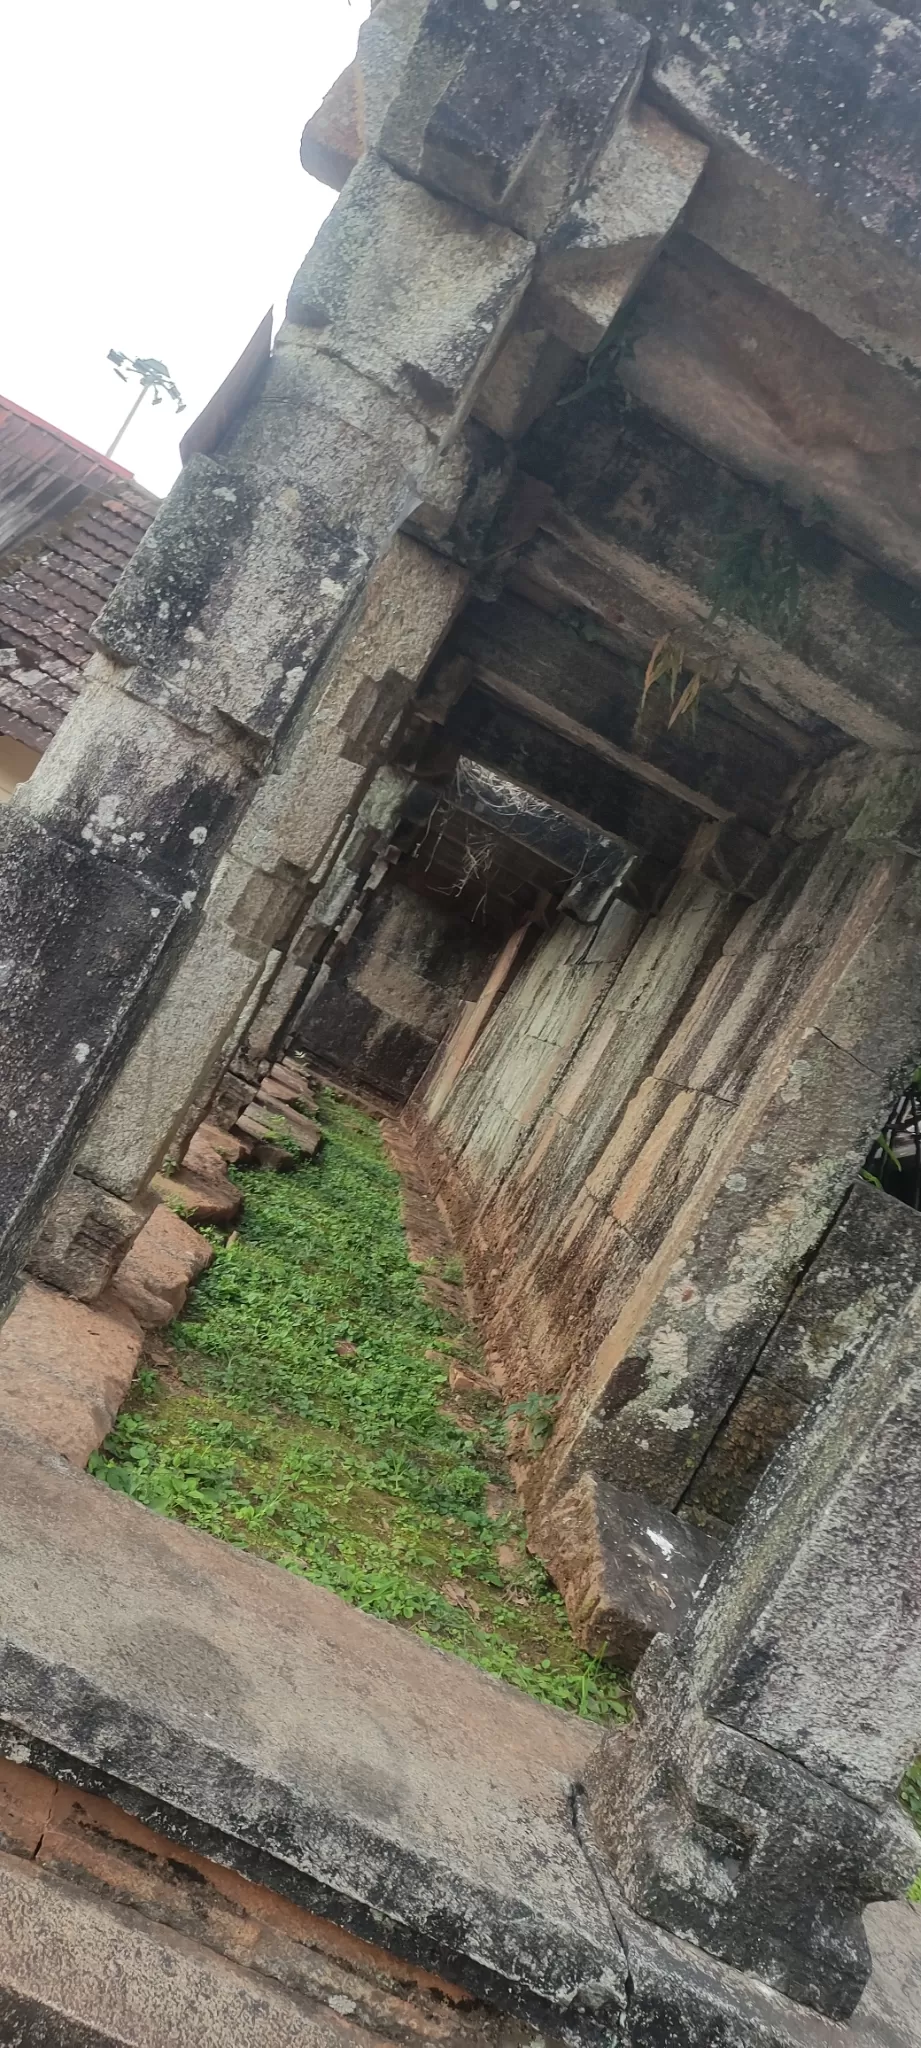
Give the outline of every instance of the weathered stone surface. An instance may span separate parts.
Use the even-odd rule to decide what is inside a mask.
[[[6,1298],[44,1204],[64,1170],[71,1149],[114,1060],[124,1029],[182,912],[177,900],[108,860],[96,860],[89,846],[63,844],[12,802],[0,815],[0,929],[3,933],[3,1003],[0,1021],[0,1065],[4,1078],[0,1164],[0,1300]]]
[[[127,1204],[78,1174],[70,1175],[55,1197],[29,1259],[29,1270],[39,1279],[83,1301],[94,1301],[106,1289],[116,1266],[145,1222],[146,1208]]]
[[[892,247],[873,236],[852,216],[831,212],[804,183],[779,174],[763,160],[735,150],[714,149],[685,215],[684,228],[729,262],[804,309],[834,333],[883,360],[909,378],[921,365],[921,273]]]
[[[121,1807],[399,1954],[449,1972],[452,1981],[574,2044],[608,2044],[624,2006],[624,1971],[619,1943],[572,1825],[569,1790],[593,1747],[593,1731],[293,1576],[147,1511],[100,1485],[31,1455],[4,1441],[0,1521],[0,1666],[4,1672],[0,1746],[54,1773],[66,1755],[68,1779],[103,1793],[113,1785]]]
[[[357,65],[353,62],[334,82],[316,111],[306,123],[302,136],[300,153],[302,166],[307,173],[337,191],[341,190],[351,170],[362,152],[363,142],[359,103],[360,86]]]
[[[389,723],[395,723],[450,626],[467,590],[466,572],[399,534],[370,578],[351,632],[329,659],[279,761],[261,783],[235,843],[237,852],[270,872],[281,859],[314,877],[329,843],[368,782],[368,765],[361,760],[361,743],[377,721],[376,745],[379,749]]]
[[[548,0],[522,0],[522,5],[485,10],[474,0],[429,0],[396,95],[381,127],[380,148],[399,168],[538,239],[583,179],[620,113],[629,105],[641,77],[648,43],[646,31],[612,8],[592,3],[564,14]],[[505,81],[514,76],[515,93],[510,99]]]
[[[357,166],[337,207],[325,222],[290,291],[287,310],[290,320],[322,332],[322,349],[385,388],[426,422],[443,430],[464,415],[485,353],[495,348],[514,314],[530,273],[533,248],[519,236],[429,194],[376,157],[367,157]]]
[[[19,801],[32,817],[86,847],[93,861],[123,867],[128,873],[180,893],[188,913],[227,838],[241,799],[250,792],[253,777],[237,747],[211,744],[178,729],[173,720],[133,700],[120,686],[125,672],[96,655],[78,699],[34,775],[23,785]]]
[[[306,1157],[313,1157],[322,1142],[322,1132],[318,1123],[280,1102],[268,1103],[253,1101],[239,1116],[236,1128],[257,1140],[278,1143],[282,1134],[293,1140],[301,1154]]]
[[[771,1465],[715,1575],[711,1592],[670,1647],[661,1638],[642,1665],[637,1697],[641,1725],[629,1761],[618,1747],[612,1779],[592,1766],[598,1820],[631,1903],[656,1920],[836,2018],[852,2012],[869,1972],[869,1954],[859,1913],[871,1900],[898,1896],[918,1864],[918,1840],[895,1798],[902,1775],[921,1742],[921,1683],[917,1585],[921,1551],[921,1372],[917,1363],[921,1292],[916,1289],[817,1403]]]
[[[657,33],[653,77],[669,102],[711,136],[737,146],[811,188],[822,201],[845,212],[916,260],[921,247],[917,218],[921,181],[921,159],[915,109],[921,66],[921,32],[914,20],[851,0],[833,11],[805,14],[790,0],[780,0],[767,13],[752,0],[743,0],[728,16],[717,0],[695,0],[690,8],[670,0],[642,0],[642,20]],[[841,152],[841,134],[849,136],[849,150]]]
[[[752,1492],[781,1444],[805,1413],[805,1403],[762,1371],[763,1352],[756,1370],[752,1372],[713,1439],[683,1498],[682,1513],[706,1528],[736,1524]],[[785,1316],[776,1328],[783,1329]]]
[[[41,1439],[62,1456],[81,1466],[104,1438],[131,1384],[141,1351],[142,1333],[133,1316],[109,1294],[103,1303],[90,1307],[29,1280],[16,1304],[0,1328],[0,1414],[6,1424]]]
[[[55,2048],[172,2048],[194,2040],[203,2048],[229,2048],[229,2043],[248,2043],[250,2048],[383,2048],[383,2036],[321,2004],[291,1998],[265,1974],[253,1974],[222,1959],[213,1949],[173,1933],[165,1923],[120,1910],[105,1898],[33,1868],[20,1857],[0,1856],[0,1911],[5,1931],[0,1967],[0,2026],[9,2044],[53,2043]]]
[[[602,1862],[598,1873],[627,1955],[632,1989],[628,2033],[629,2048],[680,2048],[780,2048],[916,2048],[918,1998],[921,1994],[921,1913],[906,1903],[869,1907],[865,1916],[875,1971],[852,2018],[846,2024],[830,2021],[811,2009],[792,2003],[751,1973],[742,1973],[632,1914],[614,1887]]]
[[[550,238],[541,259],[537,299],[558,339],[580,354],[591,354],[628,300],[667,235],[678,222],[709,155],[706,146],[644,102],[635,102],[628,119],[622,121],[596,162],[590,184]]]
[[[192,1172],[203,1178],[223,1178],[228,1164],[246,1163],[246,1144],[212,1123],[205,1121],[194,1131],[183,1156],[183,1163]]]
[[[79,1158],[79,1170],[115,1193],[129,1198],[143,1187],[169,1149],[186,1101],[194,1097],[203,1075],[218,1062],[226,1041],[261,975],[261,962],[240,951],[221,911],[224,902],[236,901],[238,880],[227,870],[218,880],[203,922],[86,1134]]]
[[[169,1322],[182,1309],[190,1284],[211,1262],[214,1253],[207,1241],[164,1204],[159,1203],[116,1274],[111,1293],[146,1327],[159,1327]]]
[[[593,1656],[603,1656],[625,1669],[633,1669],[656,1633],[675,1634],[686,1618],[719,1548],[715,1542],[639,1496],[626,1494],[587,1473],[567,1494],[546,1500],[529,1524],[529,1539],[562,1592],[575,1638]]]
[[[158,705],[194,729],[217,731],[228,717],[259,739],[273,738],[362,580],[369,559],[355,533],[339,515],[333,480],[315,471],[318,484],[291,485],[281,460],[274,490],[261,493],[244,465],[194,455],[154,521],[96,626],[100,642],[129,672],[123,686],[143,701]]]
[[[848,547],[917,584],[921,554],[912,521],[912,477],[918,458],[921,414],[915,381],[865,354],[679,231],[653,267],[637,297],[635,342],[618,369],[625,388],[684,436],[735,471],[783,488],[785,498],[813,517],[818,500],[830,509],[825,519]]]
[[[759,1371],[806,1405],[824,1390],[840,1369],[855,1360],[877,1329],[901,1313],[904,1305],[921,1283],[921,1217],[909,1207],[858,1178],[759,1358]]]
[[[847,1797],[766,1742],[754,1742],[703,1710],[679,1650],[661,1636],[643,1660],[636,1695],[640,1724],[625,1742],[599,1749],[586,1775],[593,1823],[613,1862],[615,1879],[635,1911],[792,1998],[841,2020],[853,2013],[870,1973],[870,1955],[860,1913],[871,1900],[898,1897],[917,1868],[917,1836],[898,1806],[875,1810]]]
[[[194,1227],[229,1225],[238,1215],[242,1206],[242,1194],[226,1177],[218,1178],[213,1174],[199,1175],[184,1166],[172,1175],[156,1174],[150,1184],[150,1191],[162,1205],[168,1208]]]
[[[825,488],[815,477],[782,504],[763,482],[743,482],[704,437],[705,409],[688,406],[681,434],[670,431],[658,393],[654,410],[624,400],[613,379],[552,410],[525,443],[522,460],[553,487],[561,504],[544,511],[543,528],[559,535],[555,550],[540,541],[527,572],[609,620],[617,644],[646,665],[651,638],[641,647],[643,629],[669,626],[695,660],[715,662],[726,690],[701,690],[699,750],[706,768],[718,721],[739,720],[739,745],[760,750],[772,783],[785,753],[823,752],[816,716],[887,752],[916,745],[918,714],[911,683],[918,659],[918,619],[910,594],[843,543],[815,508]],[[766,600],[746,579],[739,555],[757,544],[776,546],[778,563],[786,566],[788,604]],[[644,727],[664,766],[669,746],[688,759],[693,735],[683,720],[669,730],[660,708],[649,704],[633,743],[641,752]],[[739,392],[737,412],[726,377],[714,375],[712,421],[724,436],[735,418],[750,425],[758,416],[751,394]],[[714,349],[726,349],[739,324],[728,305],[718,320],[706,298],[706,331]],[[853,474],[862,457],[843,453],[848,424],[839,415],[821,442],[841,449],[840,472]],[[830,411],[838,386],[817,354],[814,375],[824,377],[822,399],[803,401],[811,420],[820,404]],[[704,327],[687,305],[681,329],[688,349],[703,347]],[[794,729],[764,731],[763,702],[781,710]],[[886,440],[919,434],[913,415],[886,429]],[[658,349],[669,316],[653,308],[648,327]],[[764,461],[750,451],[738,465],[748,476],[764,474]],[[683,367],[667,380],[671,402],[686,389]],[[618,693],[621,719],[632,701],[623,678]],[[785,347],[779,331],[770,350],[772,366]],[[736,658],[745,672],[745,684],[730,681]],[[742,325],[761,330],[753,307]],[[738,779],[757,784],[757,771],[745,776],[742,756]],[[796,731],[797,722],[814,735],[812,747]],[[633,357],[623,365],[623,380],[633,379]],[[800,436],[787,421],[790,445],[800,446]],[[778,445],[777,429],[765,426],[773,449]],[[751,362],[752,351],[740,349],[739,364]],[[870,502],[870,488],[859,496],[864,512]],[[885,503],[891,513],[895,494],[886,490]],[[634,347],[645,350],[645,326]],[[628,614],[618,629],[617,608]]]
[[[514,323],[493,360],[475,397],[474,417],[509,442],[519,440],[558,395],[574,362],[574,352],[549,331],[532,291],[527,292]]]
[[[257,1061],[270,1057],[284,1037],[286,1028],[306,985],[308,970],[288,954],[283,960],[271,985],[267,990],[251,1023],[246,1038],[247,1056]]]
[[[717,1583],[712,1612],[695,1627],[694,1670],[700,1696],[719,1719],[796,1759],[805,1769],[876,1810],[884,1810],[921,1743],[921,1688],[919,1684],[918,1575],[921,1556],[921,1403],[917,1349],[921,1299],[916,1289],[903,1302],[898,1316],[879,1323],[874,1342],[842,1370],[772,1467],[740,1529],[731,1567]]]

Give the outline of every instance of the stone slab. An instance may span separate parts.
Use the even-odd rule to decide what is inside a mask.
[[[830,209],[842,212],[916,263],[921,255],[918,202],[921,195],[921,150],[916,113],[921,64],[921,31],[907,4],[902,17],[877,6],[846,0],[832,10],[803,11],[793,0],[776,0],[767,11],[754,0],[738,0],[730,15],[719,0],[638,0],[636,9],[657,39],[653,77],[669,103],[707,135],[736,146],[810,188]]]
[[[0,1303],[8,1296],[31,1234],[115,1058],[122,1033],[181,912],[178,901],[105,859],[95,860],[89,846],[62,843],[11,803],[0,816],[0,928],[3,934],[3,1000],[0,1015],[0,1070],[4,1076],[0,1131]]]
[[[603,1656],[624,1669],[633,1669],[656,1633],[675,1634],[689,1612],[720,1546],[700,1530],[692,1529],[640,1495],[630,1495],[586,1473],[568,1493],[543,1503],[529,1525],[529,1537],[562,1592],[575,1638],[592,1655]]]
[[[158,2048],[278,2048],[384,2048],[383,2036],[314,2001],[290,1997],[265,1974],[247,1972],[204,1946],[35,1867],[22,1858],[0,1855],[0,1920],[4,1929],[0,1967],[0,2038],[16,2048]]]
[[[82,1465],[105,1437],[129,1389],[141,1353],[143,1333],[131,1313],[113,1301],[91,1307],[29,1280],[14,1308],[0,1328],[0,1416],[10,1426],[28,1431],[75,1464]]]
[[[96,1300],[109,1284],[116,1266],[143,1224],[147,1212],[144,1206],[133,1207],[78,1174],[71,1174],[57,1193],[31,1252],[28,1269],[40,1280],[62,1289],[80,1301]]]
[[[224,1176],[222,1180],[213,1173],[199,1174],[184,1166],[171,1176],[158,1174],[152,1178],[151,1191],[162,1205],[173,1210],[182,1219],[195,1226],[226,1226],[236,1218],[242,1206],[242,1193]]]
[[[513,317],[530,273],[534,248],[518,234],[478,218],[466,208],[436,198],[372,155],[357,165],[340,200],[322,227],[292,286],[288,302],[289,319],[320,332],[324,350],[390,392],[422,420],[444,426],[463,406],[486,351],[496,345]]]
[[[879,1323],[899,1312],[921,1281],[921,1217],[907,1205],[858,1178],[759,1359],[759,1371],[804,1403],[821,1393],[838,1371],[857,1357]]]
[[[871,1907],[865,1915],[875,1969],[856,2011],[845,2025],[794,2003],[752,1975],[743,1973],[640,1919],[630,1910],[614,1886],[602,1860],[595,1865],[622,1942],[630,1970],[631,1990],[625,2039],[630,2048],[917,2048],[921,1985],[921,1910],[904,1903]]]
[[[541,267],[538,287],[540,302],[557,337],[580,354],[590,354],[599,344],[679,218],[707,161],[707,146],[666,119],[658,110],[638,101],[599,157],[590,184],[550,240]]]
[[[539,237],[562,210],[641,81],[649,33],[625,14],[591,0],[577,9],[561,10],[553,0],[519,0],[519,7],[485,8],[475,0],[428,0],[397,91],[380,129],[380,149],[410,174],[529,235]]]
[[[624,2005],[623,1957],[571,1821],[571,1790],[598,1738],[594,1727],[549,1708],[292,1575],[149,1511],[6,1436],[0,1445],[0,1751],[103,1793],[164,1832],[236,1868],[569,2041],[608,2046]]]
[[[211,1262],[214,1253],[208,1242],[162,1202],[157,1207],[139,1235],[115,1276],[111,1293],[146,1327],[159,1327],[169,1322],[182,1308],[190,1285]]]

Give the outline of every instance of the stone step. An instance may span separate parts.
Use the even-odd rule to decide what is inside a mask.
[[[314,1120],[304,1116],[289,1106],[280,1102],[268,1103],[253,1101],[238,1119],[236,1128],[257,1139],[272,1142],[278,1129],[280,1121],[284,1124],[304,1156],[313,1157],[322,1142],[322,1130]]]
[[[88,1306],[30,1280],[0,1331],[0,1419],[39,1438],[71,1462],[81,1466],[104,1439],[128,1391],[141,1353],[143,1338],[139,1323],[125,1307],[106,1300]]]
[[[193,1226],[227,1226],[237,1217],[242,1205],[242,1193],[224,1176],[220,1178],[201,1175],[181,1167],[173,1176],[155,1175],[150,1184],[159,1201]]]
[[[191,1226],[164,1204],[160,1203],[138,1236],[115,1276],[112,1295],[133,1313],[144,1327],[161,1327],[171,1321],[183,1307],[190,1285],[211,1262],[213,1255],[212,1247]]]
[[[23,1858],[0,1854],[0,1922],[4,1928],[0,1966],[0,2039],[12,2043],[92,2044],[97,2048],[244,2048],[386,2048],[381,2034],[347,2019],[322,2002],[291,1997],[266,1974],[246,1971],[193,1940],[139,1914],[126,1912],[101,1897],[38,1869]]]
[[[294,1106],[301,1098],[301,1091],[291,1083],[278,1081],[272,1074],[263,1079],[257,1092],[257,1101],[268,1104],[279,1103]]]
[[[283,1086],[291,1086],[295,1091],[299,1100],[315,1108],[315,1100],[309,1076],[298,1068],[294,1061],[282,1060],[272,1066],[268,1077]]]
[[[714,1538],[686,1524],[642,1495],[625,1492],[588,1473],[568,1491],[540,1508],[530,1523],[530,1540],[562,1593],[575,1639],[591,1654],[605,1657],[623,1669],[633,1669],[656,1633],[675,1634],[686,1616],[720,1547]]]

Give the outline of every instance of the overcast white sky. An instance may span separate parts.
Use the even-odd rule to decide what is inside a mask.
[[[153,490],[166,492],[178,468],[178,438],[230,368],[271,302],[280,318],[289,282],[335,196],[303,173],[298,156],[301,129],[333,80],[351,59],[369,0],[160,0],[151,10],[100,0],[36,0],[7,9],[4,25],[4,102],[0,133],[0,176],[4,198],[0,332],[0,392],[97,449],[109,446],[132,396],[106,360],[109,347],[164,360],[188,405],[182,417],[147,400],[115,456]]]

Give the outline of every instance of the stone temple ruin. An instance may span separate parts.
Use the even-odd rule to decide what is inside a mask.
[[[641,2048],[906,2048],[921,2041],[921,1924],[904,1897],[920,1858],[896,1788],[921,1743],[921,1219],[860,1171],[921,1053],[921,25],[861,0],[810,9],[784,1],[378,0],[351,67],[305,130],[303,163],[342,193],[295,280],[281,333],[262,331],[185,441],[185,468],[99,618],[85,689],[37,770],[0,815],[3,1021],[0,1554],[0,2037],[19,2043],[355,2048],[384,2040]],[[113,1495],[59,1453],[53,1407],[149,1212],[151,1180],[203,1121],[229,1129],[288,1048],[396,1099],[461,1243],[510,1391],[541,1400],[553,1426],[525,1475],[528,1524],[586,1646],[639,1666],[635,1725],[604,1738],[303,1582]],[[49,1361],[39,1311],[49,1289],[71,1298],[67,1357]],[[91,1855],[61,1817],[76,1792],[95,1817]],[[102,1372],[84,1457],[121,1398]]]

